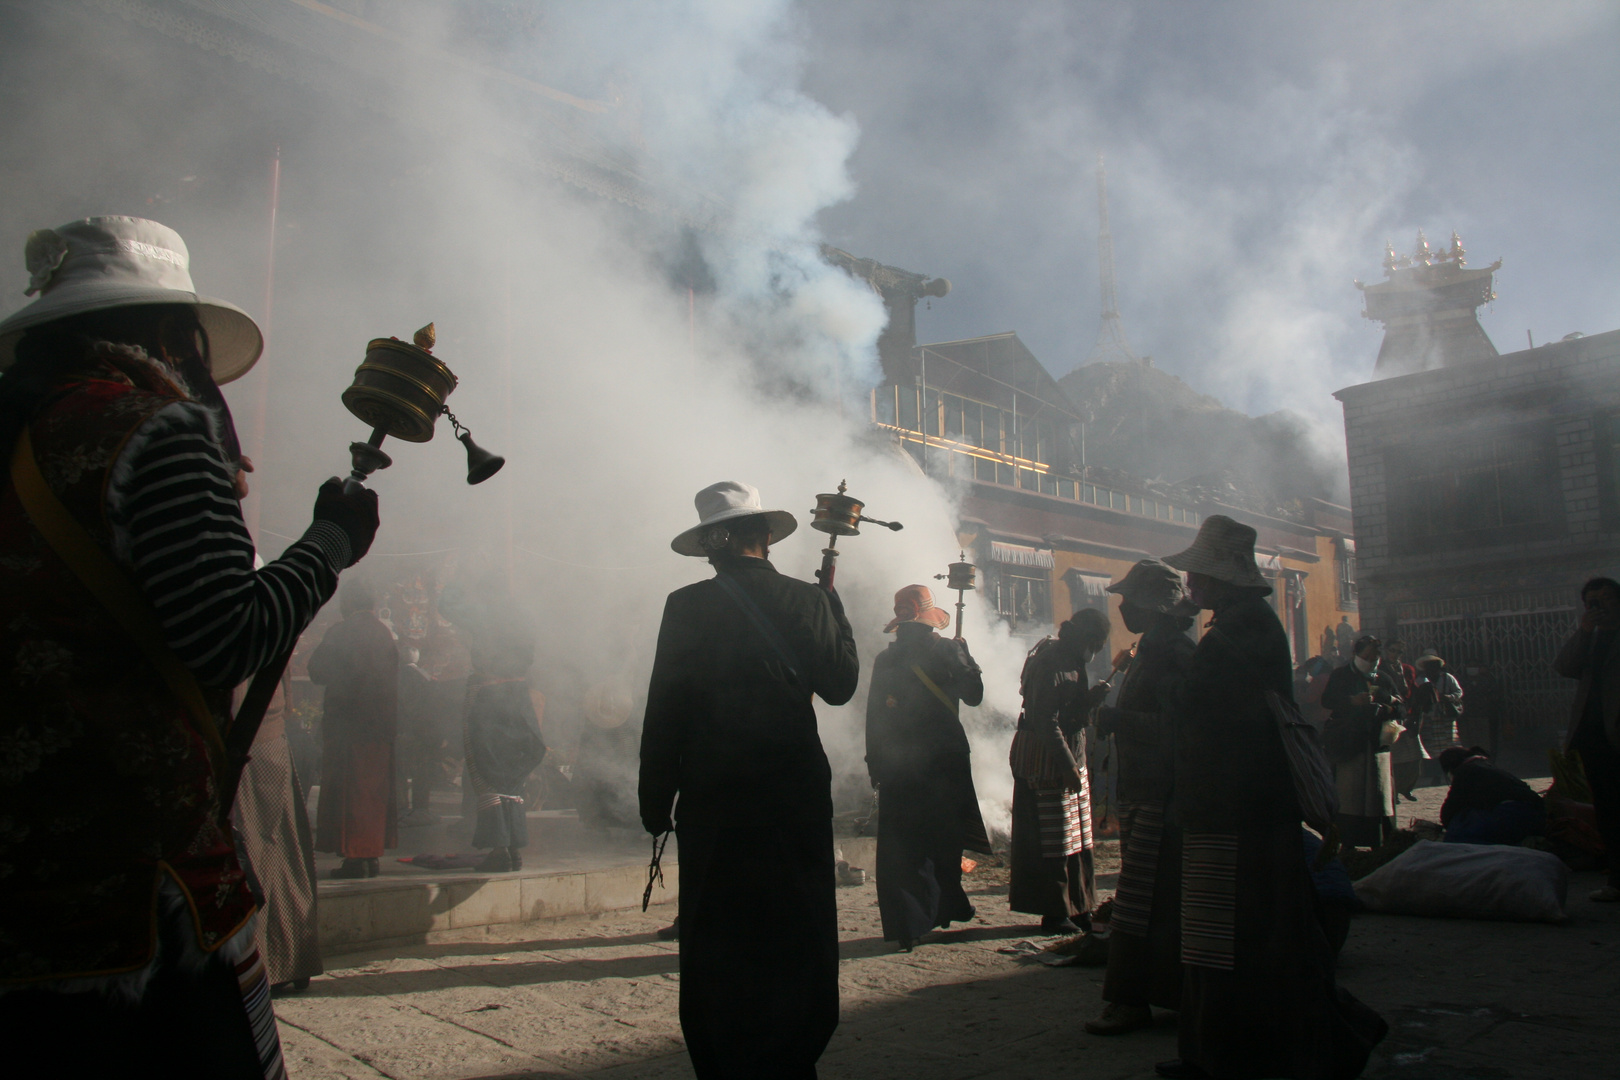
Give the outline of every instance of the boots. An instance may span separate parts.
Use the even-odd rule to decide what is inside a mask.
[[[475,869],[480,872],[493,873],[500,873],[509,872],[513,869],[511,859],[511,848],[495,848],[488,853]]]
[[[342,880],[355,880],[378,876],[380,872],[380,860],[372,858],[345,858],[341,866],[331,871],[330,878]]]
[[[1151,1008],[1147,1006],[1126,1004],[1115,1002],[1107,1002],[1098,1017],[1085,1023],[1084,1027],[1087,1032],[1095,1035],[1112,1036],[1151,1026],[1152,1022]]]

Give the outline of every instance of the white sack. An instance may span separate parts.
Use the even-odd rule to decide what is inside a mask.
[[[1563,862],[1551,853],[1521,847],[1418,841],[1408,851],[1354,884],[1357,895],[1370,910],[1424,916],[1564,923],[1569,871]]]

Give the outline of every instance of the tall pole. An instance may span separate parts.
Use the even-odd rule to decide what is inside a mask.
[[[264,338],[264,352],[268,354],[272,335],[277,225],[281,163],[281,151],[277,144],[271,164],[266,273],[261,332]],[[270,370],[264,354],[259,361],[259,392],[255,406],[252,458],[257,468],[264,468],[267,439],[267,423],[270,388]],[[254,491],[245,508],[248,528],[257,545],[263,496],[259,484],[253,484]]]
[[[1108,212],[1106,174],[1103,156],[1099,151],[1097,162],[1097,186],[1099,230],[1098,239],[1098,254],[1101,318],[1098,337],[1087,363],[1128,361],[1137,359],[1125,335],[1119,311],[1115,277],[1113,245]]]

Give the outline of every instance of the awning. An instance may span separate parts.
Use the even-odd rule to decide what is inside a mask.
[[[1070,589],[1072,598],[1078,599],[1082,596],[1092,599],[1105,600],[1107,596],[1107,588],[1111,581],[1110,576],[1100,572],[1076,568],[1065,571],[1064,577]]]
[[[1263,571],[1279,575],[1284,569],[1280,556],[1257,553],[1256,558],[1259,568]]]
[[[1023,545],[992,541],[990,555],[991,561],[1009,565],[1050,569],[1055,567],[1053,552],[1049,549],[1044,549]]]
[[[1354,537],[1341,537],[1339,542],[1342,552],[1348,556],[1354,557],[1356,553],[1356,543]]]

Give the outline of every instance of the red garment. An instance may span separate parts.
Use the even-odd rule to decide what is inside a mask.
[[[388,848],[397,846],[397,821],[393,785],[397,698],[398,649],[389,630],[369,611],[354,613],[331,629],[308,661],[310,680],[326,687],[322,726],[323,749],[321,787],[317,816],[316,850],[352,858],[377,858]]]
[[[202,948],[217,949],[255,909],[234,849],[207,748],[190,715],[108,611],[86,590],[35,529],[5,474],[0,489],[0,746],[0,863],[0,981],[15,982],[129,971],[153,958],[159,876],[170,875],[187,895]],[[36,458],[50,488],[104,551],[113,551],[104,498],[110,470],[130,435],[154,413],[186,395],[149,365],[103,355],[88,372],[62,384],[62,393],[29,425]],[[217,719],[229,719],[229,691],[205,691]]]

